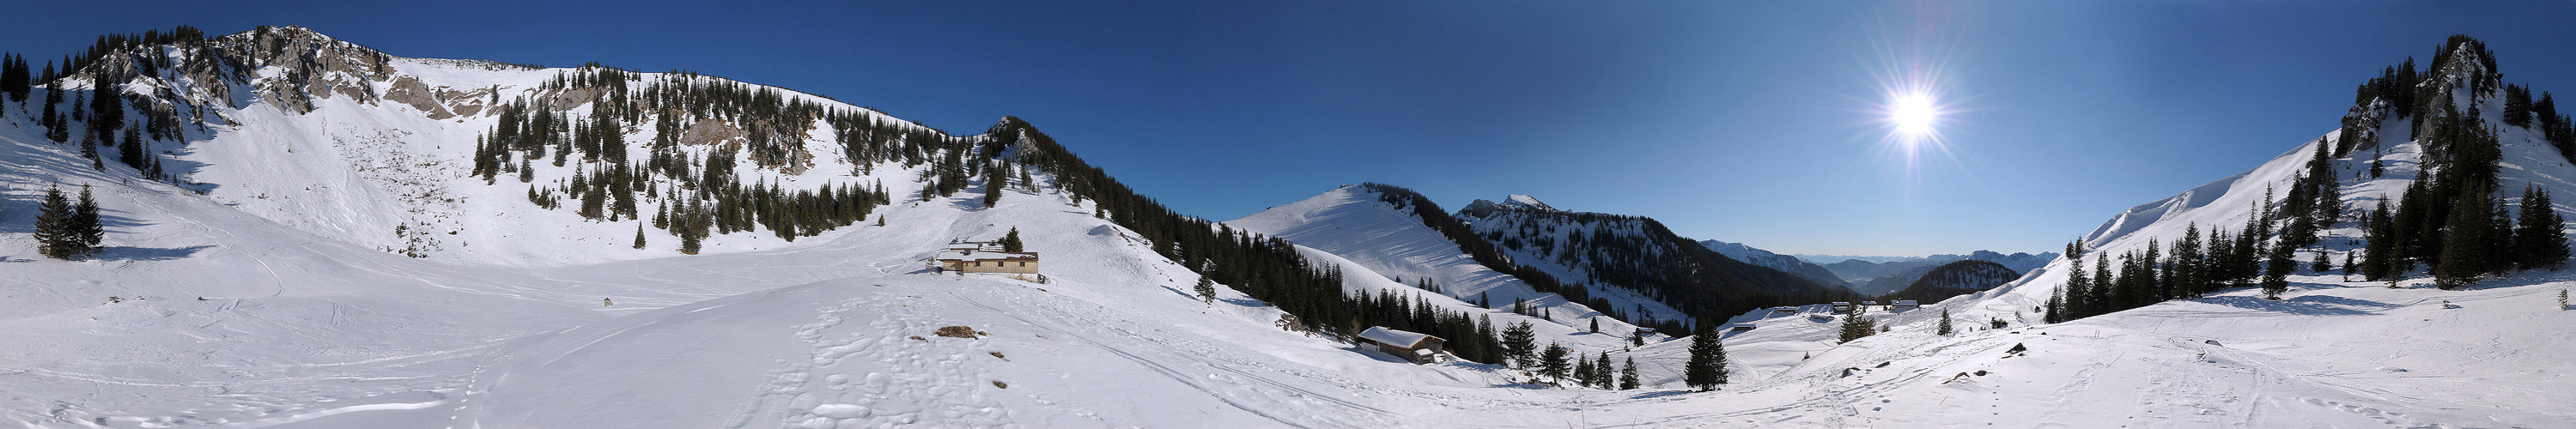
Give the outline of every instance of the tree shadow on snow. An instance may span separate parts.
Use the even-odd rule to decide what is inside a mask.
[[[108,246],[99,253],[88,258],[94,260],[108,261],[115,260],[146,261],[159,261],[174,260],[189,257],[202,250],[215,247],[211,245],[199,245],[179,248],[158,248],[123,246]]]
[[[1694,392],[1690,390],[1666,390],[1662,391],[1646,392],[1630,396],[1629,399],[1647,399],[1671,396],[1676,396],[1688,394]]]
[[[2196,301],[2253,310],[2277,312],[2302,315],[2366,315],[2377,314],[2376,309],[2396,308],[2398,305],[2366,300],[2342,297],[2310,295],[2294,297],[2278,301],[2266,300],[2258,297],[2244,296],[2222,296],[2197,299]]]

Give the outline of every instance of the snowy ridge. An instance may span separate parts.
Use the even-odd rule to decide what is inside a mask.
[[[1651,218],[1598,213],[1502,208],[1491,210],[1460,210],[1459,218],[1511,256],[1518,263],[1538,269],[1569,285],[1607,286],[1584,288],[1620,299],[1650,299],[1671,307],[1694,312],[1683,314],[1692,318],[1711,318],[1757,306],[1828,301],[1844,291],[1777,270],[1731,259],[1675,234]],[[1646,309],[1640,320],[1672,319],[1650,308],[1628,307],[1611,300],[1610,307]]]
[[[1381,200],[1375,192],[1351,184],[1293,203],[1274,207],[1224,224],[1230,227],[1285,239],[1331,256],[1309,254],[1328,264],[1342,265],[1346,271],[1359,268],[1372,276],[1349,276],[1353,279],[1376,278],[1403,286],[1426,278],[1436,284],[1446,296],[1467,302],[1482,300],[1498,308],[1508,308],[1514,301],[1521,301],[1566,327],[1585,326],[1597,319],[1605,332],[1632,332],[1634,326],[1580,303],[1568,302],[1561,295],[1540,292],[1523,281],[1477,262],[1446,237],[1424,225],[1422,220]],[[1627,308],[1642,305],[1658,314],[1680,314],[1653,301],[1627,297],[1614,297],[1612,302]]]
[[[1740,243],[1734,243],[1715,240],[1701,240],[1700,245],[1736,260],[1789,273],[1822,284],[1849,288],[1853,285],[1824,267],[1790,256],[1782,255]]]
[[[185,126],[183,146],[168,147],[181,174],[214,199],[286,225],[368,247],[457,262],[492,265],[564,265],[655,257],[668,248],[618,252],[633,236],[637,222],[599,222],[561,211],[533,210],[526,196],[529,185],[488,185],[469,174],[477,140],[496,125],[500,108],[492,101],[533,100],[545,110],[583,117],[607,94],[588,88],[543,89],[544,83],[574,69],[509,66],[485,62],[395,57],[298,27],[269,28],[209,39],[209,47],[246,52],[256,65],[240,69],[219,65],[201,72],[188,67],[159,68],[125,85],[124,92],[159,104],[136,108],[201,112],[202,125]],[[837,184],[886,183],[895,194],[915,191],[909,168],[854,164],[832,145],[833,124],[818,120],[796,145],[813,160],[810,168],[771,169],[744,162],[733,172],[743,183],[762,183],[789,190],[811,190]],[[731,252],[783,247],[791,244],[770,234],[742,233],[709,237],[705,252]],[[127,61],[101,61],[106,70],[125,70],[156,55],[174,64],[222,63],[187,49],[165,45]],[[868,109],[782,88],[789,101],[811,102],[895,124],[926,130]],[[566,182],[577,172],[603,167],[596,162],[556,167],[539,161],[532,179],[540,185]],[[650,153],[653,129],[645,125],[622,130],[629,153]],[[547,251],[537,241],[584,240],[598,245],[577,251]],[[641,78],[731,83],[721,78],[640,72]],[[64,91],[89,91],[87,70],[64,79]],[[716,145],[683,145],[678,152],[702,158]],[[675,243],[677,238],[657,228],[647,228],[651,241]],[[647,199],[638,211],[656,213],[665,199]]]

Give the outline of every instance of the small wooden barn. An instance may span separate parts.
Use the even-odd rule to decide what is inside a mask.
[[[1391,329],[1381,326],[1374,326],[1360,333],[1358,337],[1369,342],[1375,349],[1407,360],[1416,364],[1432,362],[1443,349],[1444,339],[1426,334]]]
[[[964,249],[950,249],[938,253],[934,258],[934,267],[943,273],[953,272],[959,273],[1038,274],[1040,265],[1039,254],[1032,252],[1007,252],[988,250]]]

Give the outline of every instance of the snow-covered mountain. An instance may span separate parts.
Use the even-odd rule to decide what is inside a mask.
[[[2528,270],[2445,291],[2416,276],[2391,287],[2302,272],[2278,302],[2239,288],[2051,325],[2035,314],[2077,258],[2060,258],[2010,283],[1925,307],[1866,312],[1891,332],[1840,344],[1833,314],[1814,304],[1722,315],[1733,381],[1717,392],[1688,392],[1677,381],[1690,341],[1632,337],[1609,312],[1680,314],[1628,286],[1598,287],[1604,249],[1646,249],[1614,257],[1681,258],[1719,276],[1766,272],[1660,230],[1651,219],[1558,211],[1532,199],[1455,217],[1401,188],[1349,187],[1224,224],[1180,215],[1130,190],[1027,122],[1009,117],[978,135],[955,135],[812,94],[703,76],[396,57],[291,26],[228,35],[121,38],[0,106],[0,225],[0,312],[0,426],[45,428],[1208,427],[2553,427],[2566,423],[2576,381],[2576,340],[2555,327],[2576,323],[2551,297],[2576,284],[2576,274]],[[2340,204],[2376,203],[2426,176],[2427,141],[2411,137],[2410,110],[2368,103],[2347,126],[2236,176],[2122,213],[2086,238],[2091,255],[2127,253],[2176,240],[2189,226],[2245,225],[2268,190],[2290,187],[2325,146]],[[1409,324],[1440,331],[1463,356],[1496,327],[1530,322],[1538,342],[1638,363],[1643,391],[1546,388],[1514,370],[1471,362],[1412,364],[1344,340],[1362,325]],[[48,187],[79,193],[84,184],[102,209],[106,249],[76,261],[39,256],[28,232]],[[2498,127],[2502,189],[2576,190],[2576,166],[2530,127]],[[1013,233],[1044,258],[1043,279],[934,273],[925,260],[956,239],[991,239]],[[2448,50],[2427,87],[2493,122],[2504,103],[2475,82],[2495,69],[2484,49]],[[142,138],[98,141],[100,87]],[[2318,243],[2327,252],[2351,252],[2363,230],[2341,221]],[[1611,303],[1600,309],[1537,290],[1550,277]],[[1540,317],[1486,309],[1525,299]],[[1958,333],[1935,335],[1946,314]]]
[[[1964,260],[1972,260],[1994,262],[2016,273],[2026,272],[2058,258],[2054,251],[2035,254],[2017,252],[2008,255],[1986,250],[1978,250],[1965,255],[1951,254],[1939,254],[1896,261],[1882,262],[1854,259],[1823,265],[1830,272],[1853,280],[1852,289],[1865,295],[1879,296],[1905,289],[1925,274],[1942,265]]]
[[[19,352],[0,353],[0,424],[15,427],[375,427],[1346,426],[1418,423],[1429,408],[1464,426],[1513,420],[1450,406],[1445,392],[1523,385],[1519,376],[1479,362],[1411,365],[1343,341],[1344,324],[1366,322],[1448,334],[1463,357],[1496,326],[1531,321],[1538,340],[1591,354],[1631,347],[1631,331],[1575,307],[1539,318],[1488,310],[1362,270],[1351,260],[1178,215],[1132,192],[1023,121],[1008,117],[981,135],[957,136],[824,97],[705,76],[398,57],[297,27],[268,27],[231,35],[172,34],[108,39],[64,74],[43,79],[0,112],[0,219],[25,231],[46,188],[88,189],[102,209],[106,248],[78,261],[39,257],[27,234],[1,234],[0,338]],[[935,275],[925,259],[955,239],[996,239],[1014,231],[1045,260],[1044,281]],[[152,138],[95,138],[112,123]],[[1207,303],[1192,288],[1201,279],[1217,280]],[[973,335],[935,336],[942,326],[969,326]],[[112,99],[123,115],[92,114]]]
[[[1626,290],[1684,310],[1695,318],[1716,318],[1763,306],[1825,302],[1846,293],[1840,287],[1822,284],[1782,271],[1735,260],[1674,233],[1650,217],[1556,210],[1525,196],[1513,196],[1517,202],[1493,203],[1479,199],[1456,216],[1478,235],[1491,242],[1518,264],[1526,265],[1569,284],[1607,286],[1587,289]]]
[[[1710,240],[1703,240],[1698,243],[1711,250],[1731,258],[1748,263],[1789,273],[1821,284],[1851,288],[1851,284],[1826,268],[1792,256],[1778,254],[1744,244]]]
[[[1428,281],[1441,295],[1494,308],[1510,309],[1517,301],[1533,312],[1572,326],[1585,326],[1598,319],[1606,331],[1633,332],[1635,325],[1602,309],[1640,320],[1675,318],[1683,313],[1663,303],[1619,288],[1589,288],[1583,294],[1588,298],[1597,298],[1612,308],[1598,309],[1590,299],[1568,300],[1558,278],[1518,265],[1522,259],[1504,256],[1496,245],[1473,233],[1417,193],[1388,185],[1346,185],[1294,203],[1277,206],[1223,224],[1229,227],[1280,238],[1346,260],[1376,276],[1402,285]]]

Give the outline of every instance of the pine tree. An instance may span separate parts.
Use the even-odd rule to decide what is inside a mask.
[[[2475,282],[2480,277],[2490,272],[2492,260],[2486,258],[2488,253],[2485,248],[2492,241],[2509,237],[2492,237],[2491,199],[2483,188],[2471,183],[2472,188],[2458,195],[2443,230],[2441,250],[2434,271],[2437,287],[2449,289]]]
[[[1503,344],[1508,358],[1519,367],[1524,368],[1534,367],[1534,360],[1536,354],[1533,329],[1529,322],[1524,321],[1511,326],[1504,331],[1503,338]]]
[[[74,207],[58,186],[49,189],[40,206],[40,211],[34,226],[34,238],[38,242],[40,253],[52,258],[68,260],[80,255],[79,242],[74,231]]]
[[[2322,275],[2333,269],[2333,265],[2331,260],[2326,252],[2320,251],[2315,253],[2311,263],[2311,269],[2313,273]]]
[[[1609,359],[1608,359],[1606,351],[1596,355],[1596,359],[1592,366],[1595,374],[1592,377],[1596,386],[1603,389],[1609,389],[1614,387],[1614,370]]]
[[[1217,294],[1214,283],[1210,278],[1203,275],[1199,279],[1194,287],[1194,291],[1203,302],[1203,304],[1211,305]]]
[[[639,223],[633,241],[632,248],[639,249],[643,249],[647,247],[646,238],[643,228],[643,224]]]
[[[1689,359],[1686,363],[1684,378],[1687,385],[1700,391],[1709,391],[1725,383],[1725,360],[1722,341],[1712,323],[1701,323],[1702,328],[1695,334],[1689,352]]]
[[[140,171],[145,167],[143,158],[142,141],[137,130],[133,128],[128,128],[124,130],[120,145],[119,161]]]
[[[1592,333],[1600,333],[1600,323],[1598,317],[1588,319],[1590,321],[1588,330]]]
[[[82,148],[82,156],[91,162],[91,167],[96,171],[104,171],[104,165],[100,157],[96,140],[92,137],[85,134],[82,138],[81,144]]]
[[[100,209],[93,198],[89,185],[85,184],[74,207],[71,228],[77,251],[74,257],[84,257],[95,254],[102,250],[104,234],[103,225],[100,219]]]
[[[1941,318],[1938,323],[1936,330],[1936,335],[1950,336],[1953,332],[1950,309],[1944,308],[1941,314]]]
[[[2207,257],[2204,253],[2206,247],[2196,222],[2188,224],[2183,238],[2174,247],[2172,260],[2167,264],[2165,279],[2172,294],[2167,298],[2181,298],[2198,297],[2207,291],[2204,278],[2206,270],[2203,264]]]
[[[1595,370],[1593,361],[1589,355],[1579,355],[1573,358],[1574,364],[1572,375],[1575,380],[1577,385],[1585,387],[1592,387],[1599,381],[1594,378]]]
[[[1006,168],[1002,168],[998,166],[989,166],[984,169],[987,173],[985,180],[985,193],[983,200],[985,207],[995,207],[1004,192],[1006,192],[1009,179],[1005,172]]]
[[[2344,253],[2346,257],[2341,266],[2342,274],[2347,277],[2344,281],[2350,281],[2349,276],[2353,275],[2356,271],[2357,252],[2348,251]]]
[[[1002,240],[1002,245],[1005,252],[1024,252],[1024,246],[1016,227],[1012,227]]]
[[[2364,279],[2373,281],[2387,279],[2401,274],[2394,269],[2398,266],[2397,258],[2402,258],[2398,244],[2398,226],[2392,215],[2387,203],[2383,202],[2369,215],[2365,237],[2366,242],[2364,250],[2368,258],[2363,263],[2362,273]]]
[[[1857,305],[1851,313],[1845,316],[1841,329],[1838,343],[1844,343],[1869,336],[1874,335],[1874,325],[1865,317]]]
[[[1623,390],[1632,390],[1640,387],[1640,379],[1632,356],[1626,358],[1621,372],[1619,389]],[[2561,306],[2565,307],[2565,291],[2561,291]]]
[[[1552,342],[1545,349],[1541,360],[1540,375],[1550,378],[1558,384],[1562,384],[1569,371],[1568,350],[1560,345]]]
[[[2280,294],[2287,291],[2287,275],[2294,269],[2296,264],[2291,257],[2295,250],[2285,247],[2268,252],[2265,264],[2265,268],[2261,283],[2262,291],[2267,299],[2278,300]]]
[[[2554,210],[2549,191],[2535,186],[2527,186],[2520,208],[2520,216],[2513,241],[2519,248],[2515,253],[2519,256],[2518,267],[2524,269],[2559,269],[2570,256],[2563,218]]]

